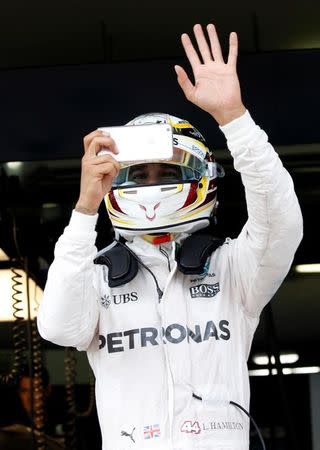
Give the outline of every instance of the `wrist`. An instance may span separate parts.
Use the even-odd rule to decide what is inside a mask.
[[[94,207],[90,205],[82,204],[82,203],[78,201],[74,209],[78,212],[87,215],[96,215],[98,211],[98,207]]]
[[[219,125],[219,126],[223,126],[229,123],[245,114],[246,110],[245,106],[242,104],[237,107],[236,108],[225,111],[215,112],[211,114],[214,119],[216,120]]]

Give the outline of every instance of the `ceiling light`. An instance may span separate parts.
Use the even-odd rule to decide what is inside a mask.
[[[285,368],[282,369],[282,373],[285,375],[308,374],[320,373],[320,367],[318,366],[309,366],[305,367]],[[269,376],[269,369],[258,369],[254,370],[249,370],[249,375],[252,376]],[[273,368],[272,371],[272,375],[277,375],[277,369]]]
[[[31,319],[35,318],[42,298],[43,291],[29,276],[28,278],[25,271],[21,269],[14,269],[15,273],[10,269],[0,269],[0,286],[1,298],[0,321],[12,321],[15,319],[13,313],[14,313],[13,304],[15,299],[19,301],[17,305],[20,310],[16,312],[17,316],[25,320],[27,320],[29,316],[28,307],[28,293],[29,291],[30,314]]]
[[[269,374],[269,370],[267,369],[257,369],[255,370],[249,370],[249,376],[268,376]]]
[[[296,353],[281,353],[280,356],[280,360],[281,364],[292,364],[298,361],[300,356]],[[267,354],[258,354],[253,356],[253,362],[258,365],[268,365],[269,363],[269,358]],[[271,355],[271,364],[275,365],[275,359],[274,355]]]
[[[320,265],[319,263],[317,264],[307,264],[299,265],[295,266],[295,271],[298,273],[319,273],[320,271]]]
[[[23,163],[22,161],[11,161],[6,163],[8,168],[9,169],[14,171],[18,170],[22,167]]]
[[[288,368],[284,368],[283,371],[286,374],[306,374],[319,373],[320,371],[320,367],[318,366],[308,366],[306,367],[300,367]]]

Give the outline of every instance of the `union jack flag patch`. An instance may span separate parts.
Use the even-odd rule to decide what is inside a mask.
[[[152,425],[144,426],[144,439],[150,439],[160,437],[160,428],[159,424],[156,424]]]

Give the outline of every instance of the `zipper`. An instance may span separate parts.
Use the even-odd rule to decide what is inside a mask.
[[[168,265],[168,269],[170,273],[171,271],[170,260],[168,254],[165,249],[163,249],[160,245],[159,247],[159,251],[166,257]]]
[[[169,434],[170,450],[173,450],[173,426],[174,404],[174,389],[173,376],[169,359],[168,350],[168,346],[164,344],[163,346],[164,350],[165,357],[167,370],[167,374],[168,380],[167,378],[168,396],[168,405],[169,427]],[[171,281],[175,273],[176,273],[177,265],[176,261],[175,261],[172,269],[167,280],[163,293],[163,299],[164,300],[167,291]],[[166,323],[165,322],[165,317],[164,302],[162,301],[160,305],[161,310],[162,324]]]
[[[174,450],[173,443],[173,423],[174,401],[173,377],[169,360],[167,345],[163,344],[163,349],[165,357],[167,372],[168,401],[169,428],[169,434],[170,450]],[[158,294],[159,306],[161,310],[160,319],[161,325],[163,329],[165,315],[164,308],[164,302],[160,300],[162,300],[175,273],[177,268],[177,264],[175,260],[173,266],[169,274],[165,287],[163,292],[160,288],[156,277],[149,267],[145,265],[139,257],[127,246],[126,247],[127,249],[138,262],[143,267],[150,273],[154,280]],[[167,257],[169,266],[170,268],[170,263],[169,258],[167,253],[165,251],[165,256]],[[175,243],[173,243],[173,255],[175,252]],[[119,241],[118,241],[122,245],[126,245]]]

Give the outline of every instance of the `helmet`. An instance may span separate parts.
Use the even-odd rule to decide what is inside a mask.
[[[169,170],[165,170],[165,175],[156,182],[146,184],[139,174],[142,164],[135,163],[121,168],[118,176],[114,179],[112,188],[105,198],[106,208],[115,231],[127,239],[135,235],[141,235],[157,233],[178,233],[183,232],[190,233],[207,226],[217,206],[217,177],[222,175],[223,169],[215,162],[213,154],[208,148],[201,133],[187,121],[164,113],[149,113],[140,116],[130,121],[126,125],[141,125],[161,123],[169,124],[172,128],[173,136],[173,158],[169,161],[148,164],[148,171],[155,164]]]

